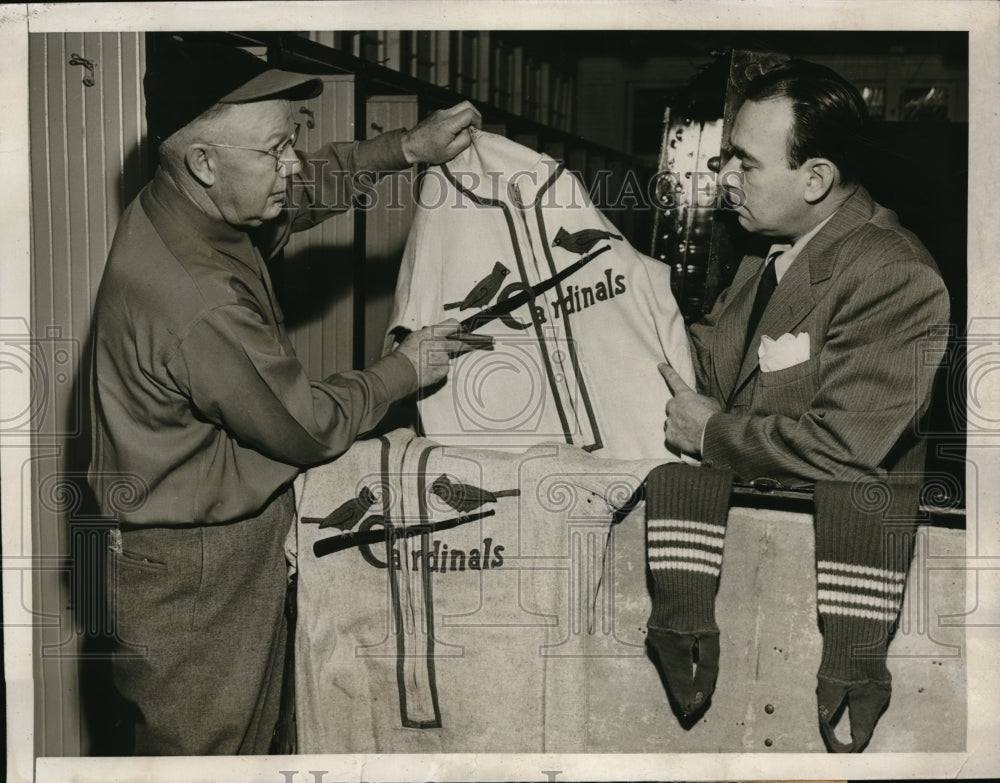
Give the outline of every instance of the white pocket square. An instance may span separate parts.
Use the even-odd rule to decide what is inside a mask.
[[[763,335],[758,351],[759,365],[761,372],[772,372],[788,368],[806,361],[810,358],[810,344],[808,332],[803,332],[796,335],[787,333],[775,339]]]

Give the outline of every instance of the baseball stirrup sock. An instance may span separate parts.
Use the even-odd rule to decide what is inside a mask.
[[[862,752],[891,696],[891,677],[886,664],[887,647],[900,610],[914,541],[919,485],[865,479],[855,482],[818,482],[814,495],[818,611],[823,639],[822,661],[817,674],[817,704],[820,732],[830,752]],[[833,730],[843,710],[849,709],[851,743],[840,742]]]
[[[733,475],[731,471],[671,463],[655,468],[647,478],[647,559],[653,585],[652,610],[648,623],[647,643],[664,676],[673,707],[682,719],[702,714],[708,708],[718,673],[719,651],[719,629],[715,622],[714,603],[722,563],[723,547]]]

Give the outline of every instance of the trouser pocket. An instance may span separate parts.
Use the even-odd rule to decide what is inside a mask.
[[[215,633],[230,626],[237,635],[239,627],[268,629],[283,612],[287,573],[284,543],[294,512],[289,492],[274,499],[257,517],[227,525],[207,526],[200,528],[200,575],[193,621],[194,629],[212,629]]]

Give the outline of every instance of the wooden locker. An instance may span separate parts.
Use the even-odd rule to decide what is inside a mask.
[[[409,74],[425,82],[433,81],[435,72],[435,58],[433,33],[426,31],[415,31],[410,34],[411,45],[410,50],[410,65]]]
[[[486,31],[480,31],[476,33],[477,83],[475,97],[479,100],[485,102],[489,101],[492,89],[494,75],[491,67],[493,59],[491,52],[491,34]]]
[[[455,34],[448,31],[434,31],[433,83],[440,87],[449,88],[455,87],[453,82],[455,65],[452,59],[454,53],[452,43]]]
[[[290,337],[299,358],[310,378],[321,379],[331,374],[353,368],[354,300],[353,260],[355,235],[353,216],[348,212],[331,218],[308,230],[294,234],[284,252],[284,260],[274,271]],[[297,149],[306,152],[317,150],[326,142],[355,140],[355,85],[353,76],[325,75],[323,94],[308,101],[293,103],[293,113],[301,126]],[[304,169],[303,176],[309,177],[313,175]],[[334,194],[326,193],[324,197],[331,200]]]
[[[538,83],[536,100],[538,113],[535,120],[544,125],[550,125],[552,116],[552,100],[553,96],[552,83],[553,78],[549,62],[541,62],[538,67]]]
[[[586,183],[587,179],[588,163],[588,152],[586,148],[580,147],[575,147],[568,150],[566,156],[566,162],[567,168],[577,174],[582,183]]]
[[[394,30],[389,30],[382,33],[379,39],[378,62],[386,67],[409,75],[409,65],[406,61],[406,53],[409,49],[408,45],[404,43],[404,38],[410,34]]]
[[[515,134],[513,140],[517,143],[536,151],[539,149],[539,136],[535,133],[523,133],[519,134]]]
[[[525,75],[523,46],[514,46],[511,51],[510,80],[510,94],[508,110],[522,116],[524,112],[524,85]]]
[[[478,86],[478,74],[479,70],[477,33],[470,31],[463,31],[456,34],[456,47],[455,56],[456,62],[455,89],[465,96],[479,98]]]
[[[384,177],[376,186],[377,202],[365,215],[365,254],[361,286],[364,304],[364,366],[369,365],[381,357],[392,308],[396,281],[403,252],[415,209],[416,166],[396,174]],[[413,127],[419,119],[419,108],[416,96],[370,96],[366,103],[366,123],[369,128],[377,126],[386,130],[402,127]]]
[[[507,125],[504,123],[488,123],[484,122],[482,126],[483,131],[506,137],[507,133]]]
[[[564,142],[548,142],[544,144],[544,152],[557,161],[566,161],[566,148]]]

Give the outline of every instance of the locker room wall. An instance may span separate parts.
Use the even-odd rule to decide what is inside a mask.
[[[271,272],[280,280],[279,293],[295,351],[310,377],[319,378],[357,366],[366,366],[380,358],[393,301],[396,280],[415,205],[416,170],[415,166],[394,176],[385,177],[373,187],[372,207],[354,215],[337,215],[312,230],[294,235],[284,253],[284,260]],[[323,95],[292,107],[302,125],[298,147],[303,151],[317,148],[326,141],[350,141],[364,134],[370,138],[397,127],[413,127],[419,119],[418,99],[410,95],[375,95],[363,99],[364,115],[356,124],[357,88],[353,76],[322,76],[325,83]],[[364,222],[363,237],[356,231],[358,219]],[[364,242],[363,256],[354,249]]]
[[[33,514],[30,521],[37,566],[30,587],[36,621],[33,646],[36,695],[34,738],[38,755],[77,755],[88,751],[93,742],[84,716],[91,686],[98,684],[100,662],[83,658],[94,650],[81,631],[81,621],[99,621],[99,616],[82,614],[93,596],[74,588],[74,576],[100,565],[89,559],[70,562],[71,530],[86,527],[86,517],[96,512],[84,475],[89,459],[89,396],[86,388],[89,322],[104,263],[119,215],[145,182],[146,156],[141,80],[145,55],[144,36],[135,33],[31,34],[29,38],[29,111],[31,152],[32,335],[43,338],[35,396],[42,398],[30,478]]]
[[[361,287],[364,308],[363,363],[366,367],[381,357],[392,308],[396,281],[405,244],[414,215],[416,190],[419,185],[416,179],[416,166],[396,176],[383,178],[375,188],[377,201],[374,208],[365,212],[365,252]],[[366,131],[369,137],[377,135],[383,131],[401,127],[413,128],[419,118],[418,100],[414,96],[384,95],[369,97],[366,103]]]
[[[349,215],[337,215],[311,230],[294,234],[284,253],[284,261],[272,272],[280,281],[278,288],[291,340],[302,363],[311,378],[321,378],[352,368],[355,295],[353,261],[355,238],[354,222]],[[301,124],[297,148],[303,151],[315,150],[330,141],[352,141],[355,137],[355,84],[352,76],[322,76],[324,89],[321,95],[308,101],[293,104],[294,119]]]

